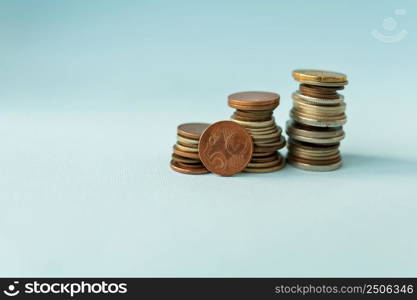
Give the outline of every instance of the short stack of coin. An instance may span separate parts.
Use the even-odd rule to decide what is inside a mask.
[[[287,161],[293,165],[302,169],[314,171],[329,171],[337,169],[342,166],[342,159],[339,150],[340,142],[345,136],[342,126],[346,121],[344,97],[336,91],[342,90],[348,82],[345,74],[328,71],[314,70],[304,70],[295,70],[292,74],[295,80],[300,82],[299,90],[292,94],[293,103],[293,107],[290,113],[291,120],[287,122],[287,126],[286,131],[289,137]]]
[[[173,146],[173,150],[172,159],[170,163],[171,168],[175,171],[186,174],[203,174],[210,172],[205,168],[200,159],[198,147],[199,147],[199,139],[203,132],[210,124],[204,123],[186,123],[178,126],[177,129],[177,143]]]
[[[231,117],[231,120],[241,125],[247,129],[252,136],[254,147],[252,157],[244,172],[259,173],[264,173],[276,171],[285,167],[285,160],[278,151],[285,146],[286,142],[285,138],[281,135],[282,129],[275,122],[273,115],[273,111],[279,104],[280,97],[278,94],[269,92],[249,91],[245,92],[234,93],[228,96],[228,105],[236,110]]]

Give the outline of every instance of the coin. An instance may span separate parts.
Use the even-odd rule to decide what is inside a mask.
[[[273,139],[279,139],[281,135],[281,132],[276,131],[268,134],[252,134],[252,137],[254,141],[268,140]]]
[[[253,111],[251,110],[241,110],[237,109],[236,111],[235,109],[235,114],[244,117],[271,117],[273,114],[274,113],[270,110],[264,110],[266,111],[258,110]]]
[[[283,159],[281,155],[278,155],[278,159],[275,163],[275,165],[267,167],[248,167],[243,170],[243,172],[250,173],[267,173],[277,171],[285,167],[285,159]]]
[[[312,84],[322,83],[327,84],[336,84],[343,85],[347,84],[347,77],[345,74],[336,72],[323,70],[305,69],[298,69],[293,71],[292,75],[294,79],[303,83]]]
[[[250,122],[240,121],[235,119],[231,119],[232,121],[237,123],[243,126],[251,128],[259,128],[266,127],[274,125],[275,121],[273,117],[271,120],[260,122]]]
[[[313,138],[321,139],[338,137],[345,134],[342,127],[317,127],[306,125],[288,120],[286,124],[286,130],[288,135],[295,135]]]
[[[268,162],[249,162],[247,166],[247,168],[263,168],[272,167],[280,164],[280,160],[281,159],[277,158],[275,160]]]
[[[298,111],[293,108],[290,113],[290,117],[294,120],[300,123],[313,126],[322,127],[337,127],[341,126],[346,123],[346,117],[344,114],[338,119],[326,119],[318,120],[313,117],[304,114]]]
[[[249,162],[251,158],[253,150],[253,146],[252,137],[244,127],[232,121],[220,121],[209,126],[203,133],[200,138],[199,149],[200,158],[205,167],[212,172],[224,176],[230,176],[240,172],[244,169]]]
[[[272,151],[268,152],[256,152],[258,153],[254,152],[252,154],[252,158],[267,157],[276,153],[278,152],[275,151]]]
[[[275,147],[278,149],[276,150],[283,148],[286,144],[286,139],[282,136],[281,135],[280,139],[276,140],[273,142],[263,142],[259,141],[255,142],[255,147],[258,148],[263,147],[267,148],[271,147]]]
[[[322,94],[332,94],[337,93],[338,90],[343,90],[344,88],[344,86],[331,87],[327,87],[312,85],[304,84],[302,83],[298,86],[302,89],[303,88]]]
[[[177,145],[178,145],[190,148],[198,148],[198,144],[189,144],[184,142],[178,141],[177,140]]]
[[[199,168],[197,168],[189,167],[172,160],[170,163],[170,166],[174,171],[179,172],[185,174],[191,174],[196,175],[209,173],[209,171],[203,166]]]
[[[235,112],[231,117],[231,119],[240,120],[238,121],[254,122],[258,122],[267,121],[271,119],[271,117],[258,116],[254,117],[245,117],[238,115]]]
[[[198,153],[198,148],[195,148],[184,146],[179,143],[177,143],[176,146],[177,149],[181,151],[196,153]]]
[[[310,164],[311,165],[328,165],[336,163],[340,161],[341,159],[340,155],[330,158],[323,159],[325,158],[319,159],[313,159],[301,157],[290,154],[286,157],[290,160],[302,163]]]
[[[174,154],[172,154],[172,160],[179,162],[190,164],[201,164],[201,161],[198,159],[193,159],[187,158]]]
[[[200,159],[199,154],[199,153],[184,151],[180,150],[177,146],[179,145],[174,145],[173,150],[174,154],[176,154],[183,157],[194,159]]]
[[[230,106],[234,107],[233,105],[252,107],[251,106],[257,107],[261,106],[278,105],[279,103],[280,97],[277,93],[258,91],[248,91],[244,92],[240,92],[232,94],[228,96],[228,102]]]
[[[179,135],[177,135],[177,141],[182,143],[189,144],[193,144],[198,146],[199,140],[193,139],[185,138]]]
[[[245,127],[249,132],[255,134],[264,132],[273,130],[274,131],[281,131],[281,128],[275,124],[272,125],[264,127],[254,128],[249,127]]]
[[[188,138],[198,140],[200,137],[202,133],[210,124],[206,123],[184,123],[186,124],[182,124],[177,127],[177,133],[181,136],[185,138]]]
[[[275,109],[278,105],[278,103],[274,104],[266,105],[253,105],[253,106],[234,104],[229,104],[230,107],[241,110],[258,110],[260,111],[271,110],[271,111]]]
[[[344,96],[339,94],[337,99],[327,99],[312,97],[301,94],[299,91],[292,93],[292,98],[295,100],[299,99],[315,104],[338,104],[343,102],[344,100]]]
[[[304,163],[297,162],[292,160],[288,160],[289,163],[294,166],[298,168],[310,171],[324,171],[322,172],[328,171],[332,171],[338,169],[342,166],[342,161],[329,165],[312,165]]]
[[[262,157],[256,157],[252,156],[250,163],[262,163],[266,162],[275,161],[278,157],[278,152],[274,152],[273,154],[268,156]]]

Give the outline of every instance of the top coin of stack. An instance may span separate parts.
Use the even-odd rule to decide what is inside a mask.
[[[302,69],[293,71],[292,75],[294,79],[300,82],[299,90],[292,94],[293,102],[293,108],[290,113],[291,121],[287,122],[287,133],[290,137],[289,144],[288,161],[295,166],[306,170],[323,171],[335,170],[341,166],[342,162],[338,148],[341,141],[345,135],[342,126],[346,121],[344,97],[336,92],[342,90],[348,82],[345,74],[328,71]]]
[[[279,104],[280,97],[277,93],[254,91],[248,91],[235,93],[228,96],[228,105],[236,110],[231,117],[231,120],[245,127],[251,135],[254,143],[254,150],[251,161],[243,171],[245,172],[262,173],[275,171],[280,169],[285,166],[285,161],[281,155],[277,151],[285,146],[286,142],[284,137],[281,135],[282,131],[281,127],[276,125],[273,115],[273,111]]]
[[[209,172],[204,166],[201,162],[198,149],[200,137],[204,130],[211,124],[203,123],[186,123],[178,126],[177,129],[177,143],[174,145],[173,150],[172,159],[170,163],[171,168],[175,171],[186,174],[203,174]]]

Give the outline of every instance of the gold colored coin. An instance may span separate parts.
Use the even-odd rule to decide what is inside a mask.
[[[198,153],[198,148],[192,148],[185,146],[182,145],[178,143],[176,145],[177,149],[179,149],[181,151],[189,152],[194,153]]]
[[[194,152],[183,151],[181,150],[177,147],[179,145],[174,145],[173,150],[174,154],[180,156],[197,160],[200,160],[199,154]]]
[[[305,69],[297,69],[292,72],[293,78],[298,81],[307,84],[318,85],[318,83],[333,84],[338,84],[341,86],[347,84],[347,77],[345,74],[336,72],[323,70]]]
[[[270,126],[276,123],[273,117],[271,120],[260,122],[249,122],[241,121],[234,119],[230,119],[233,121],[245,127],[254,128],[260,128]]]
[[[193,139],[186,138],[179,135],[177,135],[177,141],[178,141],[185,144],[193,144],[198,146],[199,142],[198,138],[197,140]]]

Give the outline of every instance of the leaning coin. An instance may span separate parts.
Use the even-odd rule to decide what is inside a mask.
[[[224,176],[230,176],[240,172],[244,169],[249,162],[251,158],[253,150],[253,146],[252,137],[244,127],[233,121],[220,121],[209,126],[203,133],[200,139],[199,148],[200,159],[206,168],[212,172]]]

